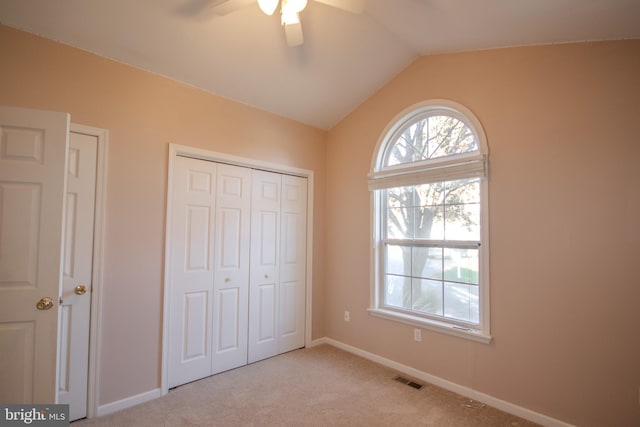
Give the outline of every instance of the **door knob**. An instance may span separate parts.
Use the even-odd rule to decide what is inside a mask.
[[[75,294],[79,295],[83,295],[87,292],[87,288],[86,285],[79,285],[75,287],[74,292]]]
[[[52,298],[48,297],[44,297],[38,301],[35,307],[39,310],[48,310],[52,308],[54,304]]]

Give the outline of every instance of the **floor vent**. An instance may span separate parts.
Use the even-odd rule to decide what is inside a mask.
[[[419,390],[423,387],[423,385],[408,379],[401,376],[398,376],[394,378],[394,380],[402,383]]]

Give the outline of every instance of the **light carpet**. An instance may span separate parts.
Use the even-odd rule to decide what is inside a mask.
[[[426,384],[419,390],[394,380],[399,373],[384,366],[328,345],[321,345],[316,347],[294,351],[178,387],[161,398],[106,416],[74,422],[71,427],[134,426],[441,426],[492,426],[529,427],[535,424],[432,385]]]

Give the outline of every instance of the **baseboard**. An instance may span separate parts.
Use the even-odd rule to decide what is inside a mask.
[[[102,416],[128,408],[161,397],[161,389],[159,388],[145,392],[103,405],[100,405],[97,410],[97,416]]]
[[[506,412],[547,427],[575,427],[572,425],[503,400],[427,373],[355,347],[348,345],[336,340],[324,337],[313,341],[311,347],[323,344],[328,344],[398,371],[469,398],[483,403]]]
[[[314,347],[323,344],[329,344],[328,339],[329,338],[324,337],[322,338],[311,341],[311,343],[310,347]]]

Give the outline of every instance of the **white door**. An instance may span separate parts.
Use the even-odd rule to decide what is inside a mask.
[[[173,172],[172,217],[171,292],[169,336],[171,341],[169,353],[169,387],[174,387],[210,375],[212,362],[211,347],[213,292],[213,282],[214,252],[213,233],[215,220],[216,163],[177,156],[175,160]]]
[[[63,214],[69,122],[69,114],[0,107],[0,356],[0,403],[54,403],[56,399],[56,357],[58,330],[58,297],[60,292],[63,227]]]
[[[58,395],[59,403],[70,404],[70,421],[86,417],[90,316],[92,285],[92,266],[97,152],[97,137],[71,132],[69,139],[65,223],[65,234],[63,252],[63,281],[60,308],[59,365]]]
[[[280,174],[254,170],[252,178],[251,244],[251,267],[249,321],[249,363],[264,359],[278,354],[278,309],[280,273],[279,266],[281,194],[281,184],[282,178]]]
[[[304,347],[306,272],[306,232],[307,180],[304,178],[259,171],[253,171],[253,177],[251,247],[251,277],[249,347],[249,363],[299,348]]]
[[[172,180],[171,221],[169,348],[169,388],[268,357],[304,346],[306,271],[306,227],[307,179],[177,156],[174,163]]]
[[[247,364],[248,293],[249,288],[250,176],[249,169],[177,156],[175,160],[173,175],[171,281],[169,373],[169,388],[174,386]]]
[[[246,168],[221,164],[217,164],[216,221],[214,235],[214,256],[215,260],[213,290],[213,347],[212,374],[235,368],[247,364],[248,338],[249,257],[250,241],[251,171]]]
[[[278,307],[278,354],[304,347],[305,317],[306,261],[307,200],[307,178],[283,175],[282,182],[280,263],[280,278]]]

